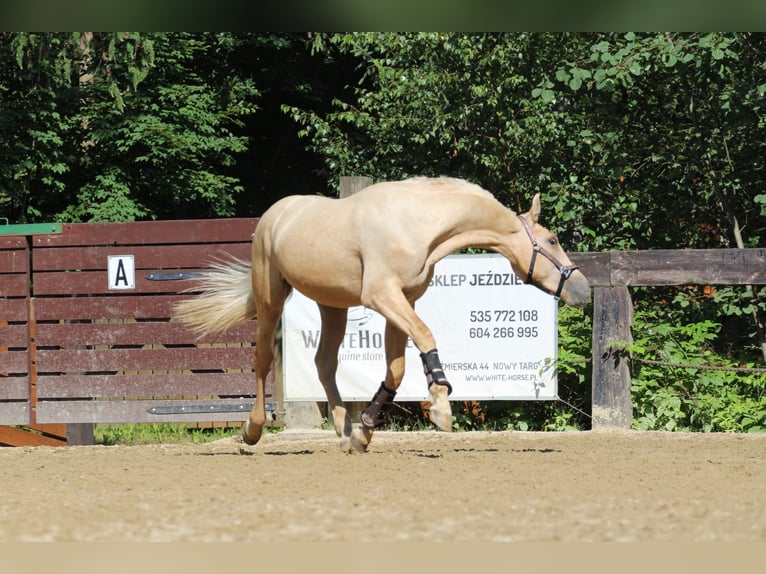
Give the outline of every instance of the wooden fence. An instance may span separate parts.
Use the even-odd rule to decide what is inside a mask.
[[[201,270],[212,260],[231,255],[249,260],[250,235],[258,219],[208,220],[64,225],[59,233],[42,232],[32,235],[0,236],[0,425],[22,425],[40,431],[39,445],[66,428],[71,442],[75,425],[102,422],[199,421],[243,421],[255,396],[251,364],[255,322],[200,341],[183,325],[171,322],[172,304],[183,296],[184,278]],[[766,249],[720,249],[716,250],[669,250],[571,254],[593,285],[593,428],[631,428],[630,366],[614,344],[629,340],[632,315],[629,287],[637,286],[682,285],[766,284]],[[267,400],[279,401],[272,376],[267,385]],[[1,427],[0,442],[14,443],[6,437],[16,429]],[[126,266],[115,277],[109,267],[109,260]],[[127,290],[129,264],[134,265],[134,284]]]
[[[252,365],[255,322],[201,340],[185,326],[171,321],[173,303],[188,295],[178,293],[190,284],[184,281],[212,261],[231,255],[249,260],[251,235],[258,219],[231,219],[64,225],[60,234],[0,237],[0,320],[0,340],[5,350],[0,353],[0,424],[26,426],[53,435],[50,425],[105,422],[150,422],[237,421],[245,418],[253,400]],[[273,378],[267,392],[274,393]]]
[[[581,267],[593,286],[592,389],[592,428],[630,428],[632,419],[631,383],[629,364],[619,349],[619,343],[631,340],[631,328],[633,312],[629,288],[641,286],[704,285],[751,285],[766,284],[766,249],[665,250],[571,254],[572,261]]]

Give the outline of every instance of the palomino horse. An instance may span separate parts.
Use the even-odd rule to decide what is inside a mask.
[[[538,224],[540,200],[536,194],[529,212],[521,216],[505,207],[486,190],[460,179],[443,178],[418,178],[376,184],[342,200],[316,196],[289,196],[275,203],[262,216],[253,235],[251,264],[240,261],[218,264],[199,281],[200,295],[177,304],[176,316],[202,334],[228,328],[257,316],[255,356],[256,401],[243,428],[243,440],[254,445],[260,438],[265,420],[264,381],[272,363],[274,334],[285,302],[293,287],[318,303],[322,324],[315,362],[333,416],[335,428],[344,450],[366,451],[375,428],[383,423],[383,409],[392,402],[404,375],[406,341],[409,337],[420,351],[431,400],[430,420],[439,430],[451,431],[452,417],[448,396],[452,389],[442,370],[433,334],[414,311],[414,303],[427,290],[436,262],[452,252],[469,247],[487,248],[508,258],[515,275],[574,306],[584,306],[590,299],[590,286],[584,275],[574,267],[552,233]],[[385,350],[387,364],[386,377],[361,416],[361,424],[354,429],[335,382],[339,348],[345,333],[348,308],[361,305],[377,311],[386,319]]]

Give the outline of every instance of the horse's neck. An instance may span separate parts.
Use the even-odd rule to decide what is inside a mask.
[[[522,230],[522,226],[515,213],[505,207],[493,198],[483,199],[467,210],[463,209],[460,218],[446,227],[442,233],[443,239],[435,247],[430,258],[434,262],[454,252],[471,247],[486,249],[500,253],[508,258],[513,259],[514,245],[518,237],[518,232]]]

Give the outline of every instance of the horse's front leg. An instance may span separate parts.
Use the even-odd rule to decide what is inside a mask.
[[[431,406],[429,410],[429,417],[432,423],[438,428],[443,431],[448,432],[452,430],[452,419],[451,406],[448,398],[452,391],[452,388],[445,375],[436,349],[432,349],[430,352],[420,354],[427,380],[428,387],[431,400]]]
[[[381,384],[368,407],[362,413],[360,419],[361,425],[352,433],[351,442],[354,449],[360,452],[366,451],[375,429],[383,425],[385,421],[385,413],[393,402],[397,390],[401,383],[405,370],[405,352],[408,336],[392,324],[387,321],[385,333],[385,348],[387,364],[387,369],[385,379]]]
[[[384,286],[383,282],[378,282],[375,289],[367,295],[370,307],[375,309],[386,317],[387,322],[395,325],[411,339],[420,351],[431,399],[431,407],[429,411],[429,417],[432,423],[440,430],[447,432],[452,431],[452,421],[451,406],[448,398],[452,391],[451,386],[446,378],[439,359],[434,337],[430,330],[415,312],[413,305],[404,296],[398,289]]]
[[[351,451],[351,438],[352,426],[350,417],[342,401],[337,387],[336,374],[338,363],[338,352],[344,337],[347,321],[347,309],[333,308],[319,305],[321,320],[321,335],[315,358],[315,363],[320,381],[324,388],[336,433],[341,439],[341,449],[345,451]]]

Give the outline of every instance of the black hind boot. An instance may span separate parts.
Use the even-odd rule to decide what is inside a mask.
[[[383,425],[385,421],[384,410],[393,403],[396,392],[385,387],[383,381],[375,394],[370,404],[362,413],[360,419],[363,426],[369,429],[375,429]]]

